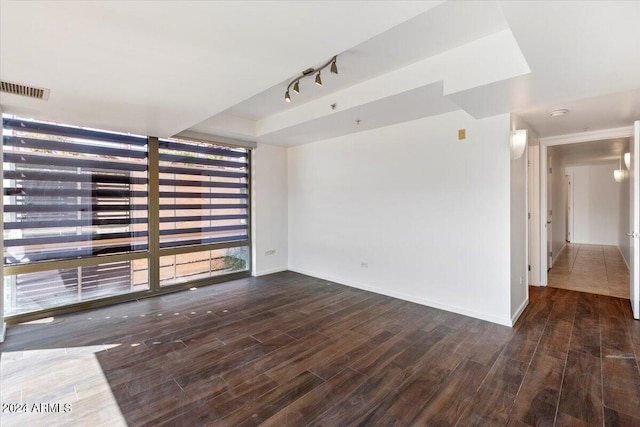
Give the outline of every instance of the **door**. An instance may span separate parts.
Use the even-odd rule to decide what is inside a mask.
[[[630,246],[630,297],[633,313],[635,319],[640,319],[640,172],[639,168],[640,158],[640,121],[634,122],[634,131],[630,143],[630,155],[631,159],[630,170],[630,230],[628,234],[632,240]]]
[[[547,266],[547,271],[552,268],[553,257],[552,251],[553,245],[552,222],[552,203],[553,197],[552,166],[552,159],[549,155],[547,165],[548,165],[547,188],[547,220],[546,224],[547,238],[547,255],[548,259]]]
[[[567,232],[566,241],[570,243],[573,239],[573,189],[572,185],[573,179],[573,175],[574,174],[570,173],[565,176],[566,180],[567,196],[566,222],[567,226]]]

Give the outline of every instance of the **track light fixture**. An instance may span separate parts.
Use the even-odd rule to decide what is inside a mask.
[[[285,102],[291,102],[290,90],[292,89],[294,93],[299,94],[300,92],[299,81],[306,77],[310,77],[315,74],[315,84],[322,87],[321,71],[326,68],[330,66],[330,72],[334,74],[338,74],[337,63],[336,64],[337,56],[335,56],[328,61],[328,62],[321,66],[317,68],[309,68],[305,70],[298,76],[289,82],[285,94]]]

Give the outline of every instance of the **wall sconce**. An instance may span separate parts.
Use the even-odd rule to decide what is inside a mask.
[[[621,165],[621,161],[619,158],[619,169],[615,170],[614,171],[614,180],[619,183],[620,183],[624,180],[625,172],[622,168]]]
[[[624,154],[624,160],[627,170],[630,170],[630,152],[628,152]]]
[[[511,133],[510,145],[511,153],[511,160],[515,160],[520,158],[523,154],[527,144],[527,129],[521,130],[516,130]]]

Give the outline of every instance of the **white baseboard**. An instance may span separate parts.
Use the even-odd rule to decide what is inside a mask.
[[[618,245],[617,247],[618,249],[623,260],[624,260],[625,264],[627,267],[628,271],[631,271],[631,269],[620,247]]]
[[[365,285],[319,273],[296,268],[289,267],[290,271],[318,278],[339,284],[392,297],[406,301],[415,303],[427,306],[486,321],[510,327],[513,326],[512,320],[508,318],[502,318],[484,313],[478,312],[457,307],[431,300],[416,297],[402,293]]]
[[[511,319],[511,326],[515,325],[516,322],[528,305],[529,301],[529,298],[527,294],[527,297],[523,302],[516,312],[514,314]]]
[[[552,264],[555,263],[555,262],[559,256],[567,246],[566,241],[565,244],[563,246],[553,258],[552,260]]]
[[[257,277],[263,276],[265,275],[277,273],[286,271],[289,269],[286,267],[279,267],[271,269],[254,272],[252,272],[252,276]]]

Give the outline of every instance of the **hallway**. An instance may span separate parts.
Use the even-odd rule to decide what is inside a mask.
[[[558,256],[548,274],[548,286],[558,288],[605,295],[629,299],[629,271],[621,254],[617,247],[611,246],[592,245],[568,243]]]

